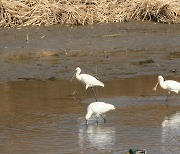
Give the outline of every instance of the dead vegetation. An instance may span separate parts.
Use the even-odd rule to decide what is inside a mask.
[[[151,20],[156,22],[171,23],[180,23],[180,0],[0,0],[0,27],[8,27],[36,25],[51,25],[55,24],[68,25],[82,25],[98,23],[121,22],[133,20]]]

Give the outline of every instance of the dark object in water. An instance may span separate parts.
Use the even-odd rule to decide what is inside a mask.
[[[34,78],[23,77],[20,77],[16,79],[23,80],[33,80],[40,81],[42,79]]]
[[[57,79],[56,77],[52,76],[49,78],[48,79],[48,80],[53,81]]]
[[[176,73],[176,69],[174,69],[170,70],[174,73]]]
[[[128,154],[140,154],[141,153],[146,154],[146,151],[143,149],[144,150],[140,149],[136,149],[133,148],[129,149],[129,150]]]
[[[155,61],[151,59],[143,61],[139,61],[139,64],[143,65],[141,64],[146,64],[155,63]]]

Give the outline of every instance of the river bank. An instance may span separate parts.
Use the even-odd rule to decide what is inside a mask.
[[[31,27],[19,29],[1,29],[0,34],[0,55],[1,53],[0,62],[0,73],[1,71],[0,81],[15,81],[21,79],[47,79],[54,77],[57,79],[70,79],[77,66],[81,67],[83,72],[92,74],[104,79],[111,78],[120,78],[137,76],[142,75],[156,75],[161,74],[167,76],[179,76],[179,60],[180,56],[179,52],[180,48],[179,44],[180,40],[180,25],[155,24],[151,22],[142,23],[140,22],[129,22],[127,23],[117,23],[88,26],[80,26],[71,28],[69,27],[51,26]]]

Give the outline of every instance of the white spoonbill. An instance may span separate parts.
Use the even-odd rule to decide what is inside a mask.
[[[87,113],[85,118],[86,120],[86,125],[88,125],[88,119],[93,115],[91,114],[96,114],[97,118],[97,125],[98,123],[98,118],[100,115],[103,119],[105,124],[106,120],[102,115],[103,114],[111,110],[114,110],[115,109],[114,105],[102,102],[94,102],[90,104],[89,105],[87,108]]]
[[[170,92],[174,92],[178,94],[178,93],[180,90],[180,83],[176,81],[172,80],[168,80],[164,81],[164,78],[162,76],[158,76],[158,81],[154,88],[153,89],[155,92],[159,83],[161,87],[162,88],[168,91],[168,94],[166,100],[167,102],[168,97],[170,93]]]
[[[99,86],[104,87],[104,83],[98,80],[94,77],[88,74],[80,74],[81,72],[81,70],[78,66],[76,69],[76,72],[73,76],[71,80],[72,80],[75,75],[76,77],[76,78],[84,84],[86,85],[86,88],[84,93],[82,97],[79,102],[81,102],[82,99],[85,94],[87,89],[90,87],[91,87],[94,93],[96,101],[97,101],[97,97],[95,91],[93,87],[95,86]]]

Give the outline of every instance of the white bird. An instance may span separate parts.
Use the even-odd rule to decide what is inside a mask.
[[[180,83],[176,81],[172,80],[168,80],[164,81],[164,78],[162,76],[158,76],[158,81],[154,88],[153,89],[155,92],[159,83],[161,87],[162,88],[168,91],[168,94],[166,100],[167,102],[168,97],[171,92],[174,92],[178,94],[180,90]]]
[[[88,119],[94,114],[96,114],[97,118],[97,125],[98,123],[98,118],[100,115],[103,119],[105,124],[106,120],[102,115],[103,114],[111,110],[114,110],[115,109],[114,105],[102,102],[94,102],[90,104],[89,105],[87,108],[87,113],[85,118],[86,120],[86,125],[88,125]]]
[[[93,87],[95,86],[99,86],[104,87],[104,83],[98,80],[94,77],[88,74],[80,74],[81,72],[81,70],[78,66],[76,69],[76,72],[73,76],[71,80],[72,80],[75,75],[76,75],[76,78],[84,84],[86,85],[86,88],[84,93],[82,97],[85,95],[86,91],[89,87],[91,87],[94,93],[96,101],[97,101],[97,97],[95,91]],[[82,98],[81,98],[79,102],[81,102]]]

